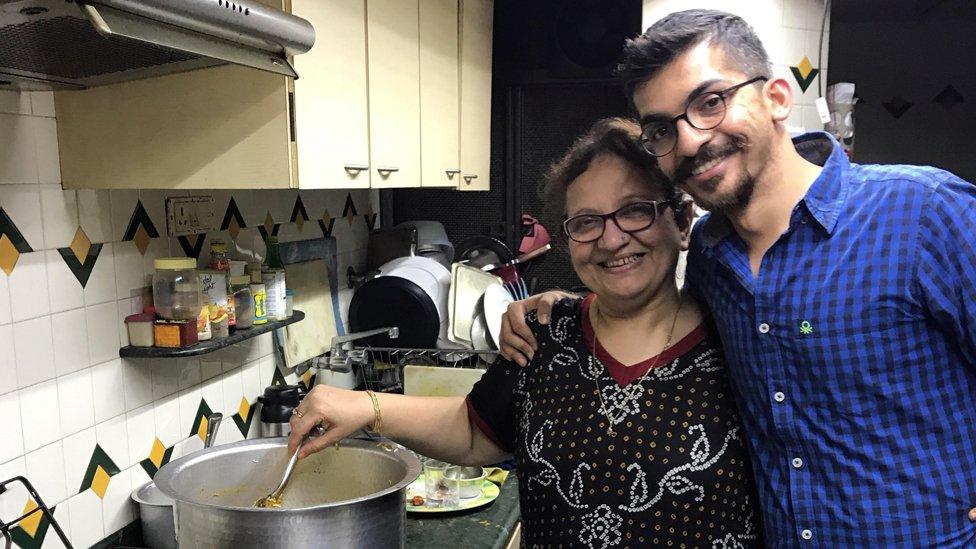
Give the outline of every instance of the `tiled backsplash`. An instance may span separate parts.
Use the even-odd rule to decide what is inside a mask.
[[[152,275],[154,258],[171,255],[208,257],[211,238],[227,240],[232,255],[264,257],[263,234],[276,233],[283,242],[331,235],[337,239],[340,288],[347,265],[361,267],[368,230],[376,223],[376,196],[368,191],[222,191],[97,190],[62,191],[52,93],[0,93],[0,480],[23,474],[34,484],[47,505],[56,506],[55,516],[76,547],[88,547],[130,523],[137,515],[128,495],[163,464],[201,447],[207,414],[220,411],[225,418],[218,433],[217,444],[240,440],[257,431],[253,403],[276,374],[270,334],[195,359],[120,360],[118,349],[128,343],[123,318],[142,307],[142,289]],[[166,237],[165,197],[192,194],[213,194],[219,230],[201,237],[175,238]],[[17,528],[15,540],[20,547],[62,546],[46,520],[31,520]],[[8,521],[19,516],[33,504],[24,490],[14,489],[0,496],[0,519]]]

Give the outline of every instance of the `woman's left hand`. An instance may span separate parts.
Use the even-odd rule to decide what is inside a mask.
[[[288,448],[289,454],[293,453],[305,435],[314,427],[320,424],[326,431],[322,436],[309,440],[302,448],[299,458],[303,458],[341,440],[352,433],[371,424],[375,417],[371,399],[366,392],[340,389],[326,385],[316,385],[300,403],[290,421],[291,429]]]

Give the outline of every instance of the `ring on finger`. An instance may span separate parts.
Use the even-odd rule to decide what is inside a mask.
[[[293,411],[293,415],[299,417],[297,418],[302,419],[303,417],[303,413],[299,411],[300,410],[296,407]]]

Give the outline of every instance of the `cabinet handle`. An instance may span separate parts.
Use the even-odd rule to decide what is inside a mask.
[[[344,165],[344,169],[352,176],[357,176],[360,172],[368,170],[369,166],[367,165],[351,164],[347,164],[349,165]]]
[[[466,184],[470,185],[472,182],[472,180],[477,179],[478,175],[476,174],[468,174],[463,176],[464,180],[465,180]]]
[[[462,173],[460,169],[447,169],[449,170],[445,170],[445,172],[448,178],[453,180],[454,175]]]
[[[388,177],[391,173],[400,171],[398,167],[377,167],[377,171],[383,178]]]

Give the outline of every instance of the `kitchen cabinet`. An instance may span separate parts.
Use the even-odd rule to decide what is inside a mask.
[[[463,191],[484,191],[490,188],[489,176],[492,67],[493,0],[462,0],[460,23],[460,165],[462,172],[458,188]]]
[[[295,58],[298,81],[238,66],[223,66],[79,91],[55,92],[62,179],[65,188],[157,188],[178,189],[263,188],[374,188],[448,186],[482,190],[488,188],[491,64],[491,2],[466,0],[266,0],[309,20],[316,29],[316,42],[311,51]]]

